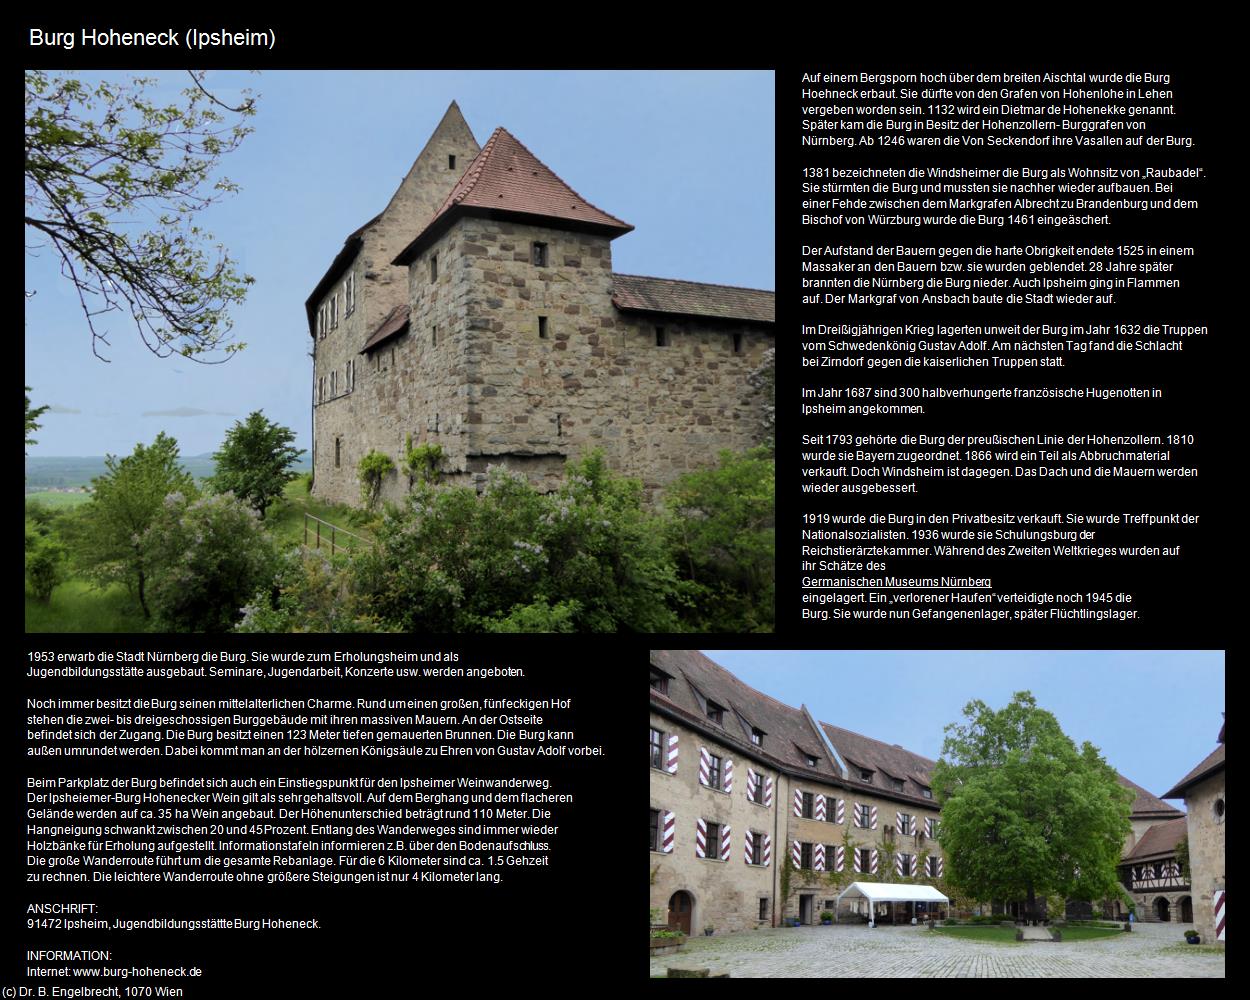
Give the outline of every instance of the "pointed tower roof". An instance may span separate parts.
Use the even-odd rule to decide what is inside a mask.
[[[400,265],[409,263],[456,218],[466,214],[548,221],[557,220],[563,228],[602,233],[614,238],[632,230],[633,226],[601,210],[584,199],[501,126],[492,135],[451,191],[426,228],[393,262]]]

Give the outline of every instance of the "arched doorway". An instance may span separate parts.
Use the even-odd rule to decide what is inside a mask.
[[[1180,921],[1186,923],[1193,923],[1192,897],[1186,896],[1181,898],[1179,902],[1180,908]]]
[[[672,895],[669,902],[668,927],[680,930],[687,935],[691,934],[693,903],[693,898],[687,891],[678,891]]]
[[[1153,908],[1156,920],[1163,922],[1168,922],[1171,920],[1170,913],[1170,906],[1168,900],[1164,897],[1159,897],[1154,901]]]

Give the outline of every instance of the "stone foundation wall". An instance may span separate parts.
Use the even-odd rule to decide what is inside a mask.
[[[1195,924],[1203,943],[1216,943],[1213,906],[1215,889],[1226,889],[1226,833],[1225,816],[1217,815],[1216,804],[1225,800],[1225,771],[1221,771],[1189,789],[1186,796]]]

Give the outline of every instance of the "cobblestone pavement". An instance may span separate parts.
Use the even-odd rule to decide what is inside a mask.
[[[692,938],[681,952],[651,960],[651,976],[664,975],[668,967],[708,968],[729,972],[732,977],[1014,977],[1091,978],[1124,977],[1225,977],[1225,956],[1185,945],[1182,933],[1193,924],[1138,924],[1132,932],[1089,941],[1004,943],[952,939],[917,927],[882,927],[870,930],[865,926],[808,927],[768,929],[708,938]]]

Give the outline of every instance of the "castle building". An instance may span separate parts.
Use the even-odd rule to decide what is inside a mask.
[[[562,480],[564,461],[601,447],[611,467],[655,491],[686,470],[712,464],[721,449],[742,450],[761,442],[764,398],[751,379],[773,344],[774,292],[613,273],[611,243],[634,227],[586,201],[505,129],[498,128],[481,148],[453,102],[385,210],[350,235],[305,304],[313,351],[313,494],[337,502],[358,503],[357,463],[370,450],[384,452],[399,466],[408,443],[440,446],[446,480],[483,486],[490,465],[504,465],[549,490]],[[383,483],[383,497],[399,501],[407,491],[407,478],[398,471]]]
[[[1197,897],[1193,913],[1196,928],[1203,943],[1222,944],[1226,941],[1226,860],[1225,793],[1225,728],[1222,724],[1217,738],[1219,746],[1162,797],[1167,798],[1183,797],[1187,806],[1186,827],[1188,834],[1192,888]]]
[[[656,921],[697,933],[709,925],[725,932],[779,924],[788,919],[817,924],[823,911],[834,910],[840,890],[854,881],[940,883],[944,874],[938,812],[928,780],[934,762],[909,751],[815,720],[805,706],[790,707],[750,687],[697,651],[652,651],[650,659],[650,905]],[[898,908],[898,919],[925,916],[924,903]]]
[[[839,893],[853,881],[928,883],[945,892],[939,809],[929,784],[935,760],[813,718],[806,706],[788,706],[752,688],[697,651],[652,651],[650,657],[650,900],[653,922],[697,933],[709,925],[723,932],[778,925],[789,919],[815,924],[824,910],[835,910]],[[1223,746],[1178,786],[1202,798],[1212,819],[1198,823],[1120,774],[1116,780],[1135,794],[1119,871],[1122,884],[1134,900],[1139,921],[1203,921],[1191,895],[1190,877],[1177,859],[1177,846],[1189,829],[1194,889],[1223,882]],[[1126,901],[1112,898],[1098,904],[1068,901],[1068,918],[1128,918]],[[1018,901],[986,901],[976,911],[1020,918],[1023,904]],[[924,904],[910,904],[895,917],[926,916]],[[841,906],[868,917],[863,900]],[[1209,840],[1195,845],[1195,827]]]

